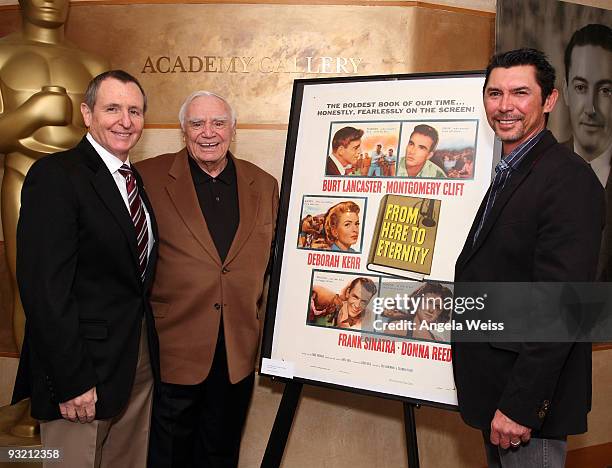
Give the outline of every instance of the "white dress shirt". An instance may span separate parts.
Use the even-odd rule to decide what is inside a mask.
[[[330,156],[330,158],[336,166],[340,174],[341,175],[345,175],[346,168],[343,166],[333,153]]]
[[[125,177],[119,172],[119,168],[124,164],[131,168],[129,157],[125,162],[125,163],[108,151],[97,142],[95,140],[90,133],[87,133],[86,137],[106,165],[114,180],[125,204],[127,210],[131,218],[126,182]],[[150,216],[144,202],[142,204],[146,218],[148,235],[147,258],[150,256],[153,244],[155,241],[153,235]]]
[[[611,168],[612,146],[611,146],[600,155],[593,159],[590,163],[593,170],[597,176],[602,185],[605,187]]]

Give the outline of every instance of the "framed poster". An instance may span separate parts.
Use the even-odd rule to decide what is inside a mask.
[[[272,270],[260,369],[263,374],[445,407],[456,406],[450,347],[454,265],[491,178],[494,136],[487,123],[482,103],[483,72],[469,72],[449,74],[380,76],[303,80],[295,80],[282,184],[275,256]]]

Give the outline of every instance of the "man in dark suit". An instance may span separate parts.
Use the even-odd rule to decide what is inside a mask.
[[[326,158],[326,170],[325,175],[347,175],[347,170],[351,170],[357,162],[361,146],[361,139],[364,133],[363,129],[358,129],[348,126],[340,129],[335,133],[332,139],[332,154]]]
[[[563,93],[565,101],[569,109],[569,114],[572,131],[572,136],[565,144],[588,162],[606,190],[607,208],[607,226],[604,232],[599,260],[598,279],[605,281],[612,279],[612,207],[612,173],[611,169],[612,157],[612,98],[610,94],[612,86],[612,28],[602,24],[589,24],[574,32],[565,49],[564,58],[565,71]]]
[[[494,56],[487,69],[484,91],[484,104],[488,121],[502,143],[502,159],[497,166],[494,180],[482,203],[456,265],[455,280],[459,282],[546,282],[589,281],[595,278],[598,250],[604,218],[604,192],[593,171],[581,158],[558,143],[546,127],[547,114],[552,111],[558,96],[554,88],[555,72],[541,52],[531,49],[521,49]],[[566,435],[585,432],[591,396],[591,346],[587,343],[477,343],[457,342],[453,348],[453,360],[460,412],[465,422],[483,431],[489,467],[523,467],[564,466]]]
[[[152,295],[152,305],[160,340],[161,384],[154,403],[149,459],[151,467],[237,467],[241,436],[254,384],[254,368],[259,342],[266,272],[271,250],[278,204],[278,184],[274,178],[250,162],[234,157],[228,149],[235,132],[235,114],[225,99],[210,92],[198,91],[187,98],[178,114],[186,145],[179,153],[161,155],[141,162],[138,166],[145,182],[159,223],[160,237],[159,261]]]
[[[63,467],[145,466],[154,374],[158,374],[158,345],[148,298],[156,259],[156,224],[139,175],[130,167],[128,152],[136,144],[142,133],[146,103],[144,92],[135,78],[123,71],[113,70],[96,76],[89,85],[81,109],[88,133],[75,148],[39,160],[32,166],[25,180],[17,236],[17,277],[26,317],[25,338],[13,398],[14,402],[30,395],[32,404],[32,416],[41,420],[41,440],[45,448],[62,448]]]

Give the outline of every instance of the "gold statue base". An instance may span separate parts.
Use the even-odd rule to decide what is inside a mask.
[[[22,401],[15,405],[6,406],[0,407],[0,447],[22,447],[41,448],[39,433],[38,423],[29,416],[29,399]],[[19,468],[37,468],[42,467],[42,463],[38,462],[25,462],[19,464]],[[0,468],[14,468],[16,463],[0,462]]]

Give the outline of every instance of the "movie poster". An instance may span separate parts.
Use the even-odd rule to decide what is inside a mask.
[[[442,406],[456,406],[450,346],[452,321],[454,265],[491,178],[494,140],[481,104],[484,76],[478,72],[452,75],[373,77],[295,81],[278,225],[278,245],[272,273],[261,366],[262,374],[298,379],[311,383],[328,384]]]

